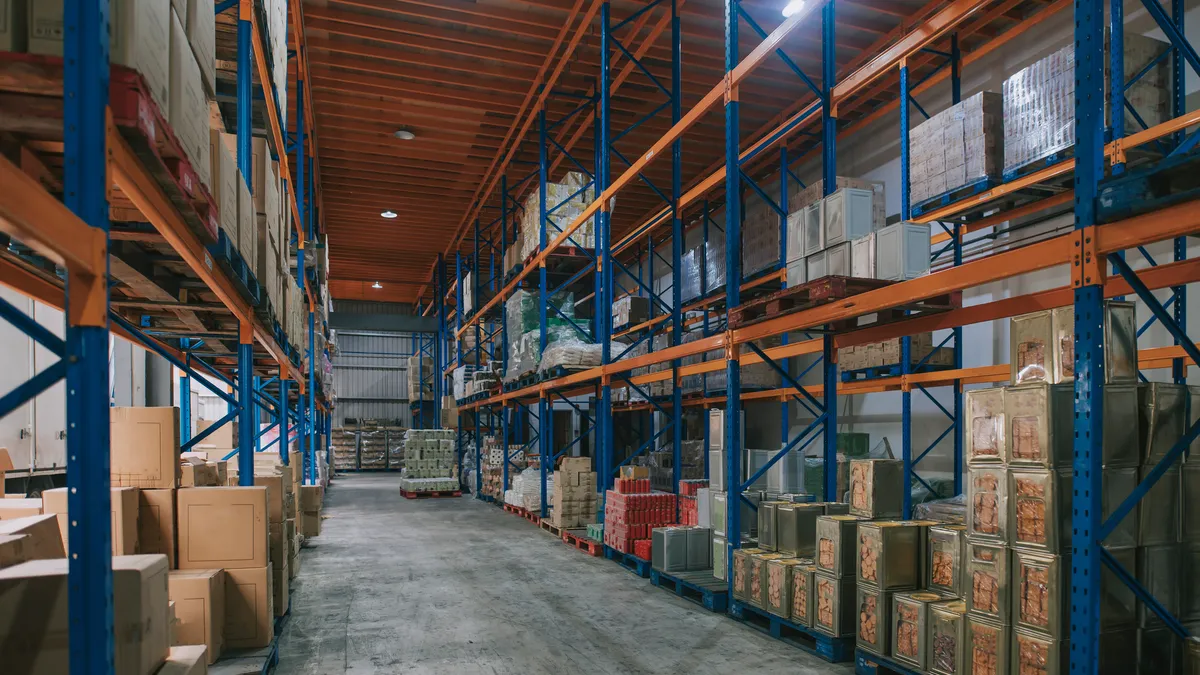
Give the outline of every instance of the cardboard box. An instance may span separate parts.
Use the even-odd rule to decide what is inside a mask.
[[[112,555],[134,555],[138,553],[139,518],[139,501],[138,490],[134,488],[111,488],[111,521]],[[64,551],[69,549],[68,491],[66,487],[43,491],[42,503],[43,513],[56,516]]]
[[[320,485],[304,485],[300,487],[301,497],[302,511],[319,512],[323,507],[324,488]]]
[[[287,613],[289,606],[289,583],[290,575],[288,567],[288,557],[284,557],[278,565],[272,563],[272,592],[273,596],[272,603],[275,617],[281,617]]]
[[[216,37],[214,4],[213,0],[187,0],[186,17],[184,21],[187,37],[199,69],[206,93],[210,95],[215,94],[215,41]]]
[[[37,515],[22,518],[0,521],[0,535],[7,536],[22,536],[26,537],[25,547],[28,553],[28,560],[34,560],[56,558],[62,558],[66,556],[66,550],[57,528],[57,519],[50,515]]]
[[[301,517],[301,532],[304,537],[316,537],[320,535],[322,518],[320,512],[304,511]]]
[[[167,489],[177,487],[179,478],[179,409],[174,407],[115,407],[110,409],[111,429],[111,449],[110,472],[112,485],[148,489]]]
[[[300,561],[298,553],[293,553],[289,558],[288,562],[289,572],[289,581],[295,579],[299,572],[300,568]]]
[[[199,450],[212,450],[223,451],[214,454],[223,456],[236,447],[233,435],[234,426],[232,422],[223,425],[213,432],[194,447]],[[245,186],[237,169],[236,160],[233,159],[234,153],[226,149],[233,167],[233,179],[232,183],[233,195],[230,200],[233,205],[235,226],[230,235],[236,247],[238,232],[236,225],[238,220],[237,207],[238,184]],[[196,434],[203,432],[216,423],[216,420],[198,419],[196,423]],[[233,137],[236,141],[236,136],[222,133],[222,137]],[[206,457],[211,460],[216,457]]]
[[[179,569],[236,568],[259,568],[268,565],[268,524],[267,489],[260,487],[207,487],[181,489],[177,494],[179,538]]]
[[[281,566],[286,563],[286,559],[290,556],[289,543],[287,536],[286,520],[285,522],[274,522],[270,523],[269,537],[269,557],[272,564]]]
[[[141,490],[138,495],[139,503],[139,554],[161,554],[167,556],[170,569],[175,570],[177,565],[176,536],[177,531],[176,504],[176,491],[169,489]]]
[[[153,99],[165,116],[169,106],[169,65],[167,56],[170,52],[171,16],[170,4],[161,0],[113,0],[110,5],[110,60],[112,64],[129,67],[142,75]],[[63,37],[64,31],[63,2],[36,0],[29,4],[29,21],[28,52],[38,54],[63,55]]]
[[[14,470],[14,466],[10,456],[7,450],[3,448],[0,448],[0,491],[3,490],[6,472]],[[19,495],[20,498],[24,498],[24,495]],[[7,494],[4,498],[9,498]]]
[[[0,501],[0,521],[39,515],[43,513],[42,501],[38,499],[17,498],[11,499],[7,498]]]
[[[208,119],[209,111],[200,69],[187,38],[182,18],[171,11],[170,72],[168,119],[174,133],[202,184],[207,187],[211,184],[210,140]]]
[[[238,230],[237,249],[248,264],[252,264],[257,259],[256,250],[256,220],[254,200],[246,180],[242,178],[238,185]],[[236,162],[236,150],[233,154]]]
[[[211,172],[209,190],[218,209],[218,223],[221,230],[225,232],[230,241],[236,244],[238,237],[237,183],[241,180],[235,160],[221,139],[223,134],[218,130],[210,130],[210,162]],[[228,437],[232,443],[232,424],[225,424],[195,447],[217,447],[218,437]],[[197,420],[197,433],[201,432],[214,422],[205,420]]]
[[[207,675],[207,664],[211,663],[207,648],[202,645],[182,645],[171,647],[166,661],[161,668],[157,671],[157,675]]]
[[[0,627],[0,644],[4,645],[5,670],[32,675],[60,675],[69,671],[68,608],[68,561],[64,558],[50,560],[35,560],[0,570],[0,616],[7,619]],[[132,675],[153,675],[166,659],[169,651],[168,569],[165,557],[156,555],[114,557],[112,580],[114,621],[115,672]]]
[[[287,517],[287,512],[292,508],[291,504],[294,497],[291,491],[292,487],[290,476],[286,477],[279,473],[273,473],[267,476],[257,472],[254,477],[255,485],[268,488],[269,517],[270,523],[282,523]]]
[[[19,53],[25,52],[27,48],[28,27],[27,0],[5,0],[0,2],[0,51]]]
[[[172,642],[176,645],[203,645],[207,647],[207,663],[214,663],[223,651],[226,591],[225,571],[221,569],[183,570],[170,572],[169,579],[170,600],[175,603],[176,615],[178,620],[176,637]]]
[[[274,618],[272,580],[273,574],[271,565],[262,567],[226,570],[225,591],[225,624],[224,633],[226,649],[241,649],[267,647],[274,636]]]
[[[626,465],[620,468],[620,478],[644,479],[649,478],[649,468],[647,467]]]
[[[252,167],[252,181],[255,215],[270,215],[268,205],[273,202],[273,208],[277,214],[279,182],[277,170],[268,149],[267,139],[256,137],[252,141],[253,162]]]
[[[216,472],[217,480],[217,485],[226,485],[228,482],[228,461],[221,459],[223,460],[209,460],[208,465]]]
[[[31,559],[31,551],[32,545],[28,535],[20,534],[16,535],[0,535],[0,569],[25,562]]]
[[[181,463],[181,470],[180,487],[203,487],[220,485],[217,467],[200,458],[185,458]]]

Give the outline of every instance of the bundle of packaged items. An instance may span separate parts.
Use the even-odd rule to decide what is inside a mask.
[[[505,311],[508,333],[510,337],[509,356],[504,381],[510,382],[538,371],[543,372],[562,367],[572,371],[601,365],[602,346],[587,340],[591,329],[588,321],[575,318],[574,294],[563,292],[554,296],[548,301],[559,310],[546,309],[546,350],[541,350],[541,339],[539,294],[519,289],[506,301]],[[616,358],[626,350],[627,346],[615,341],[610,343],[610,358]]]
[[[355,470],[359,469],[358,446],[358,434],[353,428],[334,427],[331,432],[330,443],[333,450],[333,461],[335,470]]]
[[[515,479],[513,489],[516,494],[517,505],[531,512],[540,512],[542,505],[542,490],[540,469],[532,467],[522,471],[519,476],[519,482]],[[545,489],[547,495],[553,495],[555,488],[555,477],[553,473],[547,475]]]
[[[650,299],[646,297],[634,296],[625,296],[615,301],[612,308],[612,326],[614,331],[641,324],[650,318]]]
[[[386,468],[388,457],[387,434],[375,420],[362,420],[359,425],[359,469],[377,470]]]
[[[910,198],[913,204],[921,204],[944,194],[986,179],[998,180],[1001,176],[1001,163],[1005,153],[1005,104],[1000,94],[992,92],[980,92],[934,115],[909,132],[910,153]]]
[[[635,544],[639,541],[648,542],[639,546],[649,546],[652,530],[657,527],[675,524],[676,494],[651,491],[649,473],[647,467],[623,466],[613,488],[606,492],[605,509],[604,543],[617,551],[636,555]]]
[[[878,367],[899,366],[902,360],[902,349],[901,338],[894,338],[881,342],[840,348],[838,352],[838,365],[840,370],[845,372]],[[954,354],[952,348],[946,347],[935,348],[933,334],[929,332],[910,335],[909,365],[952,366],[954,362]]]
[[[437,491],[454,490],[458,489],[458,470],[455,449],[455,431],[451,429],[408,429],[405,435],[405,465],[401,482],[401,489],[408,492]],[[452,487],[434,487],[434,485],[452,484]]]
[[[723,209],[710,217],[707,223],[702,217],[690,224],[685,237],[686,249],[681,256],[680,288],[682,302],[691,302],[712,292],[724,289],[726,282],[725,274],[726,260]],[[668,273],[656,280],[656,289],[661,289],[659,295],[668,305],[672,304],[672,276]]]
[[[708,479],[687,479],[680,481],[678,495],[680,518],[680,525],[695,526],[700,525],[699,502],[700,490],[709,487]],[[703,453],[702,442],[699,442]]]
[[[408,357],[407,366],[408,397],[410,401],[434,401],[433,381],[436,376],[433,358],[419,352]]]
[[[546,183],[545,203],[547,211],[546,238],[548,244],[576,220],[594,199],[594,184],[581,172],[568,172],[561,183]],[[534,191],[526,198],[520,222],[521,235],[518,264],[541,249],[541,200],[543,195],[538,191]],[[595,248],[595,216],[587,219],[565,242],[565,246],[591,250]]]
[[[554,526],[562,528],[583,528],[597,520],[597,474],[591,470],[591,459],[586,457],[563,457],[558,468],[553,475],[553,490],[549,489],[552,505],[551,522]]]
[[[456,367],[452,372],[452,390],[453,398],[457,401],[461,401],[469,396],[467,384],[472,381],[474,373],[478,370],[478,366],[469,364]]]

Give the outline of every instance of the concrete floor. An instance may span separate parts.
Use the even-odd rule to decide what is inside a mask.
[[[584,555],[513,515],[473,499],[406,500],[399,495],[396,475],[356,474],[338,478],[326,497],[322,535],[303,548],[300,573],[293,588],[292,614],[280,640],[279,673],[315,674],[422,673],[489,673],[522,675],[578,673],[791,673],[851,673],[851,664],[833,665],[659,589],[609,561]]]

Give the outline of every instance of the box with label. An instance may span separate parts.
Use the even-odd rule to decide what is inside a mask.
[[[211,665],[222,653],[224,645],[225,598],[225,571],[217,569],[171,571],[169,577],[169,598],[174,603],[177,622],[174,645],[205,645],[208,649],[207,660]]]
[[[235,568],[258,568],[268,565],[268,518],[267,489],[262,487],[208,487],[181,489],[178,493],[179,563],[180,569]]]
[[[174,407],[115,407],[110,409],[111,428],[111,445],[110,476],[112,485],[148,489],[161,489],[176,488],[179,477],[179,409]]]

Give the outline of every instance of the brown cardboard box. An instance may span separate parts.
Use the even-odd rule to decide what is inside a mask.
[[[58,530],[57,518],[50,514],[0,521],[0,535],[6,535],[15,536],[24,535],[28,538],[25,545],[28,551],[28,560],[63,558],[67,555],[61,535]]]
[[[620,477],[625,478],[640,479],[649,478],[649,467],[625,465],[620,467]]]
[[[218,472],[217,467],[200,458],[191,457],[182,459],[180,464],[181,470],[180,487],[204,487],[221,485],[218,481]]]
[[[286,519],[286,513],[291,508],[289,504],[293,501],[290,479],[279,473],[274,473],[267,475],[255,473],[255,486],[260,486],[268,488],[270,523],[279,523]]]
[[[14,469],[14,466],[10,456],[7,450],[3,448],[0,448],[0,492],[4,490],[5,473]]]
[[[169,581],[170,599],[175,603],[177,616],[179,621],[175,645],[205,645],[208,650],[208,663],[216,662],[223,650],[226,594],[225,573],[222,569],[184,570],[170,572]]]
[[[36,560],[0,570],[0,630],[0,644],[4,645],[4,671],[32,675],[60,675],[69,672],[67,558]],[[157,555],[114,557],[112,580],[115,642],[115,672],[132,675],[152,675],[166,659],[169,651],[168,569],[165,557]]]
[[[139,525],[139,497],[137,488],[111,488],[112,555],[134,555],[138,553]],[[42,492],[42,503],[43,513],[56,515],[64,550],[68,550],[69,542],[68,493],[66,488],[57,488]]]
[[[207,487],[180,489],[177,496],[179,539],[179,569],[236,568],[258,568],[268,565],[268,550],[267,489],[260,487]]]
[[[17,498],[11,499],[7,498],[0,501],[0,521],[37,515],[43,515],[42,502],[38,499]]]
[[[234,424],[226,423],[217,429],[194,447],[200,450],[211,450],[226,451],[215,453],[223,456],[236,447],[233,435]],[[216,420],[197,419],[196,430],[197,435],[215,424]],[[237,182],[241,183],[240,174],[236,174]],[[227,135],[232,137],[236,144],[236,135]],[[234,160],[234,166],[236,171],[236,160]],[[236,206],[236,196],[234,202]]]
[[[286,535],[286,528],[284,523],[271,522],[269,528],[269,556],[270,560],[273,565],[282,566],[285,562],[290,553]]]
[[[323,498],[324,488],[319,485],[305,485],[301,487],[301,495],[302,511],[319,512],[323,506]]]
[[[290,575],[288,567],[288,558],[284,557],[282,562],[278,565],[272,564],[272,585],[274,617],[281,617],[287,613],[289,606],[289,583]]]
[[[139,490],[139,553],[148,554],[156,553],[166,555],[168,559],[170,569],[174,570],[177,566],[176,548],[177,544],[176,491],[169,489]]]
[[[289,558],[288,566],[289,570],[289,581],[293,580],[298,574],[300,570],[300,561],[298,553],[293,553]]]
[[[171,647],[166,661],[158,671],[156,675],[207,675],[207,664],[211,662],[208,656],[208,649],[203,645],[187,645],[185,646],[175,646]]]
[[[301,516],[301,533],[306,537],[316,537],[320,535],[322,518],[320,512],[304,511]]]
[[[17,535],[0,535],[0,569],[21,563],[30,560],[32,544],[28,535],[19,534]]]
[[[226,570],[225,639],[225,649],[258,648],[268,646],[274,636],[274,618],[272,580],[273,574],[271,566]]]
[[[217,485],[226,485],[228,482],[228,462],[222,459],[220,460],[209,460],[208,465],[216,471],[217,479]]]
[[[177,487],[179,476],[179,410],[173,407],[115,407],[110,409],[111,425],[111,481],[113,486],[124,486],[151,489],[163,489]]]

